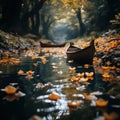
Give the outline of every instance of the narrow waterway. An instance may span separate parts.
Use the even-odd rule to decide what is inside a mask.
[[[111,120],[115,120],[119,119],[120,105],[120,101],[114,96],[106,93],[112,86],[109,82],[104,81],[101,72],[101,68],[97,69],[92,65],[81,65],[70,63],[73,61],[66,62],[66,56],[64,52],[62,54],[58,52],[49,53],[51,52],[44,52],[39,54],[38,58],[33,59],[28,55],[21,55],[20,57],[21,63],[16,65],[12,64],[4,65],[0,64],[0,71],[2,71],[0,74],[0,89],[4,88],[8,85],[12,85],[17,88],[21,94],[17,95],[7,95],[4,91],[0,90],[0,118],[4,118],[1,120],[35,120],[32,118],[36,116],[40,117],[44,120],[104,120],[107,115],[113,113],[113,117],[117,117]],[[95,101],[100,98],[102,98],[108,102],[108,104],[104,106],[97,106]],[[107,78],[110,79],[117,79],[117,71],[111,71],[112,75],[114,75],[114,78]],[[58,99],[53,100],[50,97],[51,94],[58,96]],[[25,74],[18,74],[19,69],[25,72]],[[30,75],[27,75],[27,71],[33,71],[34,73]],[[39,56],[45,56],[46,64],[43,59],[39,58]],[[94,74],[90,76],[85,73],[91,73]],[[74,77],[79,76],[79,80]],[[80,76],[83,72],[83,76]],[[87,96],[91,95],[91,97]],[[34,119],[39,120],[41,119]],[[116,85],[116,83],[113,84]],[[120,91],[115,91],[118,92]]]

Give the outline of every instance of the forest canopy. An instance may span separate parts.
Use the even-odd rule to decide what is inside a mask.
[[[10,31],[20,33],[28,33],[30,32],[36,34],[40,34],[40,32],[39,30],[42,23],[41,22],[41,14],[40,16],[41,9],[44,9],[45,4],[51,5],[58,4],[58,2],[57,1],[61,2],[63,5],[64,6],[69,9],[73,9],[75,11],[75,15],[76,14],[80,24],[84,24],[87,29],[92,23],[93,27],[97,26],[103,30],[107,28],[111,23],[114,24],[114,28],[115,27],[117,27],[115,24],[118,24],[119,22],[119,14],[120,8],[119,6],[120,0],[112,1],[114,0],[109,0],[103,1],[105,0],[99,1],[89,0],[33,0],[1,0],[0,5],[0,28],[6,31]],[[85,15],[81,12],[84,12],[89,19],[92,19],[88,21],[87,19],[88,18],[82,18],[82,15]],[[101,24],[101,18],[103,22]],[[86,21],[86,23],[82,22],[85,21]],[[117,17],[117,22],[116,20]],[[87,23],[88,22],[89,22],[89,24]],[[115,18],[115,22],[114,20]]]

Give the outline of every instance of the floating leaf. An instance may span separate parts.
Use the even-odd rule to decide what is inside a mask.
[[[10,85],[7,86],[3,89],[0,90],[3,91],[7,93],[8,94],[14,94],[17,90],[18,89]]]
[[[51,93],[48,98],[51,100],[55,100],[56,101],[61,98],[58,94],[54,93]]]

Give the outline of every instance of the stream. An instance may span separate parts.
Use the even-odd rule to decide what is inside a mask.
[[[41,63],[43,62],[41,58],[32,59],[29,55],[21,55],[20,58],[21,61],[20,64],[14,65],[9,64],[7,65],[0,65],[0,71],[2,71],[0,74],[0,89],[4,88],[8,85],[12,85],[18,89],[19,94],[10,95],[5,93],[4,91],[0,91],[0,119],[5,120],[105,120],[106,116],[105,115],[109,115],[113,112],[114,119],[109,120],[115,120],[119,119],[120,109],[120,101],[114,96],[106,93],[111,87],[109,82],[104,81],[101,73],[96,69],[94,65],[89,65],[89,66],[74,64],[70,61],[66,63],[66,56],[58,53],[42,52],[44,53],[40,53],[41,56],[46,55],[46,60],[47,60],[45,64]],[[101,106],[96,106],[95,102],[98,98],[102,98],[108,101],[108,104],[105,106],[99,107]],[[80,78],[79,82],[78,80],[74,81],[72,77],[77,75],[79,73],[84,73],[84,77]],[[30,71],[34,71],[34,74],[30,75],[23,74],[19,76],[18,71],[21,70],[25,72]],[[55,94],[59,96],[59,99],[55,100],[52,100],[49,98],[50,94]],[[115,70],[114,72],[111,71],[112,74],[114,74],[114,79],[118,78],[118,74]],[[87,77],[85,73],[92,72],[94,76]],[[91,94],[93,97],[86,98],[84,94]],[[67,104],[73,102],[73,105]],[[76,105],[77,102],[81,104]],[[85,77],[87,79],[85,82]]]

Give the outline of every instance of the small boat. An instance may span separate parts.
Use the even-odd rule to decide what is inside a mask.
[[[83,49],[82,49],[78,47],[76,47],[72,45],[71,44],[67,50],[66,55],[67,53],[67,61],[72,60],[74,60],[72,61],[80,64],[92,64],[93,62],[94,52],[95,54],[94,40],[92,40],[89,46]]]
[[[64,47],[65,45],[65,43],[61,44],[53,44],[50,42],[44,43],[40,41],[40,46],[43,47]]]

